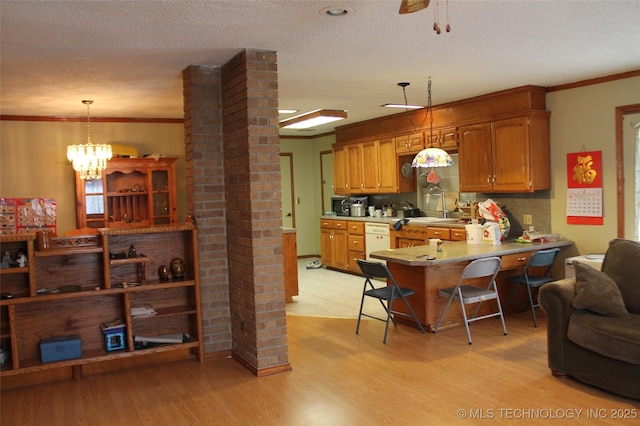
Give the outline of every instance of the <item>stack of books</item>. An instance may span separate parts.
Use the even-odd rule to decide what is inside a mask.
[[[156,315],[156,312],[154,308],[148,305],[144,305],[146,306],[131,308],[131,317],[134,318],[148,317]]]

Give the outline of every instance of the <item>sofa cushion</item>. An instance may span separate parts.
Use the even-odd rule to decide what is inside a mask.
[[[624,300],[628,312],[640,314],[640,242],[621,239],[615,239],[611,241],[603,262],[601,270],[616,282]]]
[[[569,321],[567,336],[570,341],[582,347],[607,357],[634,364],[640,364],[640,315],[634,314],[622,318],[608,317],[595,314],[573,314]]]
[[[577,309],[584,309],[604,315],[616,317],[624,317],[628,315],[622,295],[615,281],[603,273],[587,265],[578,262],[574,262],[576,285],[576,294],[572,302],[572,306]]]

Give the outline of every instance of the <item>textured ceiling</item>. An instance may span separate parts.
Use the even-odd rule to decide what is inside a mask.
[[[429,9],[406,15],[398,15],[400,0],[332,1],[281,0],[189,1],[0,1],[1,62],[0,67],[0,113],[8,115],[83,116],[87,111],[80,101],[93,98],[92,116],[179,118],[183,116],[181,71],[189,65],[222,65],[243,48],[269,49],[278,53],[279,106],[304,112],[320,108],[348,110],[349,119],[337,123],[341,125],[400,112],[380,107],[383,102],[404,102],[398,81],[413,83],[407,88],[408,103],[426,104],[426,80],[432,76],[434,105],[524,85],[550,86],[640,69],[640,1],[580,1],[470,1],[450,0],[448,8],[452,32],[438,35],[432,29],[437,0],[432,0]],[[342,17],[330,17],[320,12],[324,7],[340,5],[353,11]],[[290,135],[313,135],[333,130],[334,123],[308,131],[281,131]],[[446,24],[446,0],[440,0],[440,27]]]

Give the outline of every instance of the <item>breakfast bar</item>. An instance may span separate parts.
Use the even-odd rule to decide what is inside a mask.
[[[476,259],[497,256],[502,259],[502,266],[497,281],[500,297],[503,302],[511,288],[505,281],[507,277],[519,274],[531,256],[538,250],[559,247],[560,251],[553,268],[557,278],[562,278],[565,258],[576,255],[574,243],[569,240],[558,240],[558,241],[523,243],[507,241],[499,245],[476,245],[468,244],[464,241],[447,241],[442,244],[442,252],[427,245],[377,251],[370,254],[372,258],[384,260],[400,286],[413,289],[415,293],[408,300],[422,324],[429,329],[434,326],[448,301],[438,296],[438,289],[454,286],[467,264]],[[462,315],[458,304],[452,304],[440,328],[463,325]],[[505,313],[524,310],[526,306],[524,292],[517,292],[514,298],[516,302],[505,309]],[[489,305],[496,301],[490,301],[479,312],[496,308]],[[402,321],[401,316],[396,319]]]

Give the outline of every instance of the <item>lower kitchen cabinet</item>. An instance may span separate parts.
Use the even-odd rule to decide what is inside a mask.
[[[357,263],[357,259],[365,259],[366,255],[365,250],[365,239],[364,230],[365,226],[364,222],[348,222],[348,271],[355,273],[362,273]]]
[[[400,231],[391,230],[391,242],[392,248],[404,248],[425,245],[429,245],[429,239],[436,239],[456,241],[466,240],[466,231],[462,228],[449,227],[421,226],[403,226]]]
[[[11,286],[13,297],[0,300],[2,348],[11,355],[0,370],[3,380],[16,375],[59,368],[71,368],[72,375],[77,378],[82,376],[82,367],[95,362],[112,361],[111,366],[118,367],[118,361],[133,357],[156,356],[164,359],[190,357],[204,361],[198,268],[197,231],[192,225],[169,225],[150,228],[119,229],[101,228],[98,235],[52,238],[49,248],[34,251],[32,234],[20,242],[28,252],[29,265],[16,270],[22,278],[23,284],[17,282]],[[72,341],[79,342],[78,354],[68,358],[64,356],[51,362],[42,362],[41,345],[42,340],[72,336]],[[2,250],[14,250],[17,236],[0,236]],[[6,277],[18,274],[2,269],[3,285]],[[105,333],[102,326],[112,322],[111,334]],[[171,272],[166,278],[162,272],[167,269]]]
[[[343,220],[339,220],[321,219],[321,262],[328,267],[344,270],[348,270],[349,266],[348,253],[348,240],[347,221]]]
[[[321,219],[320,225],[321,229],[321,259],[323,264],[327,267],[347,272],[360,273],[360,270],[355,259],[365,259],[365,247],[364,222],[328,219]]]

